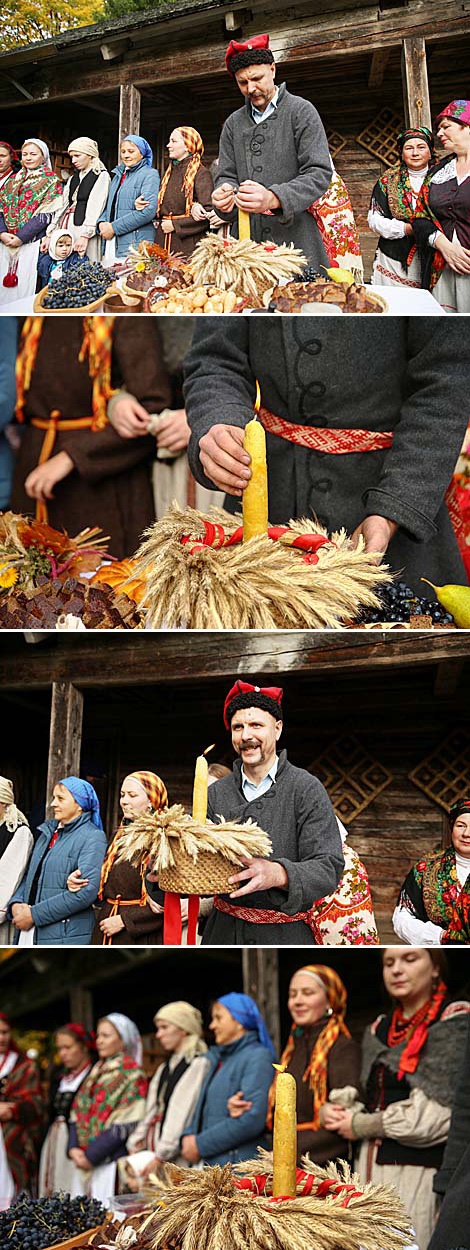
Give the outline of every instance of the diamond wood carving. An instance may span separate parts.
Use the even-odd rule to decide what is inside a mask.
[[[333,159],[334,160],[340,151],[343,149],[347,142],[346,138],[339,132],[335,130],[327,130],[327,139],[330,152]]]
[[[397,162],[398,156],[396,143],[397,137],[404,125],[403,118],[388,107],[384,107],[374,119],[370,121],[356,138],[357,143],[389,166]]]
[[[414,769],[408,774],[409,780],[447,813],[454,802],[468,792],[470,775],[470,740],[463,730],[456,730]]]
[[[308,767],[308,770],[316,775],[326,788],[336,814],[342,820],[349,823],[368,807],[373,800],[392,782],[392,774],[365,750],[354,735],[346,734],[328,746]]]

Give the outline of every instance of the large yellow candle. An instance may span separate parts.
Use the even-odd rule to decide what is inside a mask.
[[[192,817],[204,825],[207,815],[208,791],[208,764],[204,754],[196,758],[193,792]]]
[[[278,1073],[276,1082],[273,1142],[273,1197],[296,1197],[297,1121],[296,1116],[296,1083],[294,1077],[282,1067],[273,1064]]]
[[[248,452],[251,458],[251,477],[243,493],[243,541],[247,542],[251,538],[267,533],[268,527],[268,490],[266,448],[266,438],[264,428],[255,416],[245,427],[244,442],[244,450]]]
[[[250,239],[250,214],[242,209],[238,209],[238,236],[240,240]]]

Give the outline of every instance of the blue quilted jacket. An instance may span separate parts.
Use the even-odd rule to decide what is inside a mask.
[[[58,839],[52,849],[46,850],[58,823],[54,818],[39,826],[39,835],[23,880],[9,903],[9,910],[15,902],[29,903],[31,891],[38,867],[40,865],[36,900],[32,906],[32,914],[35,926],[35,940],[38,945],[80,945],[89,943],[94,921],[92,906],[98,894],[101,868],[107,846],[105,834],[94,825],[87,813],[83,813],[60,830]],[[69,874],[78,867],[89,884],[77,893],[68,892],[66,884]]]

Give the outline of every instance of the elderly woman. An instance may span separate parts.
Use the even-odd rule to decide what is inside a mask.
[[[433,1177],[440,1164],[449,1128],[453,1096],[464,1052],[470,1003],[449,1004],[446,984],[443,978],[444,960],[442,953],[418,948],[389,947],[383,951],[383,974],[385,987],[392,1000],[392,1009],[378,1018],[366,1032],[363,1045],[362,1085],[365,1092],[364,1105],[349,1109],[331,1106],[324,1122],[346,1140],[361,1141],[358,1169],[363,1181],[390,1184],[396,1187],[412,1221],[419,1250],[426,1250],[433,1229],[436,1201],[433,1192]]]
[[[62,207],[63,185],[51,169],[49,149],[43,141],[37,138],[26,140],[21,149],[21,169],[2,187],[0,221],[0,303],[12,302],[35,294],[37,281],[37,266],[40,242],[53,215]]]
[[[96,141],[86,136],[82,136],[72,141],[67,148],[75,171],[65,186],[63,209],[57,214],[48,229],[46,237],[41,246],[43,250],[47,250],[49,236],[56,227],[64,227],[73,231],[75,252],[80,256],[87,255],[91,262],[99,260],[101,256],[101,241],[97,229],[97,224],[106,204],[111,179],[99,155],[99,150]]]
[[[33,836],[26,818],[16,805],[13,784],[10,779],[0,776],[0,946],[10,945],[12,940],[12,927],[7,917],[8,904],[24,875],[33,848]]]
[[[106,849],[106,840],[101,821],[98,798],[92,785],[75,776],[68,776],[54,786],[52,805],[55,817],[39,826],[39,834],[26,872],[20,885],[11,898],[9,908],[13,923],[18,932],[17,945],[83,945],[89,943],[93,925],[92,905],[98,893],[101,867]],[[73,865],[79,867],[88,884],[79,895],[67,891],[67,878]]]
[[[20,1053],[16,1044],[12,1039],[10,1021],[2,1011],[0,1017],[0,1192],[3,1206],[8,1206],[18,1192],[25,1190],[35,1192],[38,1156],[44,1111],[39,1073],[34,1064],[25,1056]]]
[[[434,296],[448,313],[470,313],[470,100],[454,100],[441,111],[435,122],[437,137],[446,154],[443,160],[433,170],[428,184],[423,187],[418,203],[419,217],[412,222],[420,253],[422,270],[422,285],[432,290]]]
[[[155,914],[149,905],[145,885],[146,856],[142,855],[140,864],[134,865],[127,861],[119,861],[120,840],[127,827],[137,817],[147,811],[157,812],[168,806],[168,797],[165,785],[158,775],[147,771],[137,771],[123,778],[120,795],[120,804],[123,814],[123,819],[108,847],[102,867],[98,897],[94,908],[96,916],[91,942],[96,945],[123,944],[154,945],[163,943],[163,914]],[[83,889],[88,883],[77,868],[68,878],[67,887],[73,892]]]
[[[167,250],[190,255],[199,239],[210,229],[210,216],[212,212],[212,200],[213,182],[210,172],[201,163],[204,147],[200,134],[190,126],[182,126],[174,129],[167,144],[170,162],[163,176],[158,199],[158,212],[156,242]]]
[[[157,1039],[165,1053],[166,1060],[156,1071],[150,1083],[147,1099],[145,1115],[129,1138],[127,1144],[127,1156],[120,1164],[128,1188],[135,1191],[144,1177],[157,1170],[166,1162],[172,1162],[184,1167],[188,1164],[179,1151],[181,1136],[192,1118],[208,1068],[207,1047],[204,1041],[201,1013],[187,1001],[176,1001],[163,1005],[154,1017]]]
[[[434,152],[432,132],[426,127],[418,127],[405,130],[398,135],[397,142],[399,160],[381,176],[373,188],[368,216],[369,227],[380,237],[374,261],[371,282],[376,285],[392,286],[421,287],[421,273],[419,260],[416,253],[413,225],[419,194],[423,185],[429,183]]]
[[[21,444],[15,464],[11,507],[17,512],[29,514],[34,510],[38,519],[75,535],[85,524],[100,526],[109,538],[110,553],[120,559],[133,554],[144,528],[155,519],[150,468],[156,444],[147,431],[150,413],[158,413],[170,400],[170,383],[162,358],[161,338],[152,318],[62,317],[27,318],[23,328],[17,370],[18,390],[17,419],[23,426]],[[132,439],[120,437],[109,422],[108,409],[135,417],[138,433]]]
[[[68,1155],[69,1118],[71,1107],[77,1093],[90,1071],[95,1058],[95,1037],[80,1024],[70,1022],[56,1030],[55,1043],[61,1066],[52,1078],[50,1086],[50,1124],[41,1151],[39,1174],[39,1196],[50,1196],[58,1191],[69,1192],[74,1173],[74,1166]]]
[[[404,880],[393,916],[393,926],[397,935],[403,942],[425,946],[470,942],[470,798],[464,798],[455,803],[450,810],[444,850],[427,856],[414,865]]]
[[[115,1191],[117,1162],[126,1152],[126,1141],[144,1114],[148,1083],[141,1066],[142,1048],[139,1032],[135,1023],[126,1016],[118,1012],[109,1014],[98,1022],[96,1045],[99,1058],[76,1095],[71,1110],[68,1154],[75,1167],[70,1192],[75,1195],[83,1193],[99,1199],[109,1198]]]
[[[234,1163],[255,1157],[257,1146],[266,1146],[265,1128],[269,1089],[271,1084],[274,1049],[265,1024],[254,1000],[244,994],[232,992],[218,999],[213,1006],[210,1027],[214,1034],[216,1044],[208,1051],[209,1067],[191,1123],[182,1135],[181,1144],[182,1155],[188,1164],[204,1163],[217,1164]],[[228,1107],[228,1100],[241,1089],[250,1106],[240,1118],[231,1117]]]
[[[120,148],[120,163],[114,168],[106,205],[98,221],[98,230],[105,245],[104,260],[111,264],[114,259],[126,257],[131,247],[136,247],[141,240],[153,241],[155,236],[153,221],[156,214],[160,180],[159,174],[153,167],[153,152],[147,141],[138,135],[128,135],[122,142]],[[140,196],[146,204],[140,211],[134,207]]]

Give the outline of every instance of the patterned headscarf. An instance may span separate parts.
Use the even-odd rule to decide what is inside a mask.
[[[69,1022],[55,1030],[57,1035],[63,1033],[67,1033],[73,1035],[90,1054],[94,1054],[96,1050],[96,1036],[94,1032],[86,1030],[82,1024],[78,1023]]]
[[[403,148],[406,142],[414,138],[423,140],[428,146],[431,156],[434,156],[434,144],[432,132],[428,127],[414,127],[402,131],[397,137],[397,146],[400,159],[402,155]]]
[[[204,145],[200,134],[193,127],[185,126],[177,126],[173,128],[179,131],[183,139],[188,152],[191,157],[185,170],[182,184],[182,188],[185,195],[185,215],[189,217],[194,197],[194,182],[199,169],[204,151]],[[163,176],[158,197],[158,212],[160,213],[166,189],[173,167],[171,160]]]
[[[442,110],[437,116],[434,123],[436,128],[441,119],[446,117],[465,125],[470,125],[470,101],[461,99],[453,101]]]
[[[92,401],[93,430],[101,430],[108,424],[107,403],[116,390],[111,384],[114,317],[94,315],[83,319],[83,328],[84,334],[79,355],[80,362],[84,361],[88,354],[89,375],[93,382]],[[16,366],[17,397],[16,418],[19,423],[24,423],[25,396],[30,387],[44,322],[44,317],[30,317],[25,320],[22,332]]]
[[[470,798],[464,798],[456,801],[449,809],[449,819],[452,827],[458,817],[462,815],[470,813]]]
[[[240,1023],[246,1030],[256,1032],[260,1043],[268,1049],[274,1060],[275,1056],[275,1050],[264,1020],[255,1001],[248,995],[236,992],[231,992],[226,995],[219,997],[217,1001],[228,1010],[232,1017]]]
[[[73,775],[60,780],[58,783],[66,788],[84,812],[89,813],[93,824],[99,829],[103,830],[100,812],[100,807],[98,797],[92,784]]]
[[[19,825],[28,826],[28,822],[25,816],[17,807],[15,803],[14,789],[12,781],[6,777],[0,776],[0,803],[6,804],[6,810],[3,817],[3,823],[5,823],[9,832],[15,832]]]
[[[142,788],[148,796],[151,808],[156,812],[168,807],[168,794],[165,784],[158,775],[150,771],[140,770],[127,775],[137,780]],[[102,865],[98,898],[103,901],[105,886],[119,850],[119,840],[124,827],[121,823],[107,849],[104,860]],[[144,878],[147,868],[148,856],[143,856],[140,867],[142,880],[141,905],[145,905],[147,901]]]
[[[347,1005],[347,993],[343,982],[334,969],[323,965],[307,965],[296,970],[311,976],[322,985],[326,992],[331,1013],[319,1035],[312,1050],[308,1064],[302,1078],[313,1092],[313,1114],[311,1126],[315,1130],[320,1127],[320,1108],[327,1100],[328,1088],[327,1084],[329,1052],[340,1034],[350,1037],[350,1033],[344,1021]],[[282,1054],[280,1062],[288,1068],[290,1059],[294,1051],[297,1026],[293,1023],[287,1044]],[[272,1127],[276,1081],[275,1077],[269,1093],[268,1125]]]

